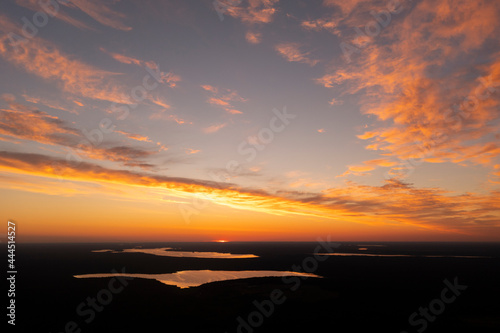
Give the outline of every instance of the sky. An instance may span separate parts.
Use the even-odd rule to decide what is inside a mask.
[[[169,241],[313,241],[320,237],[343,241],[500,241],[500,3],[496,0],[374,0],[214,0],[201,1],[105,0],[7,0],[0,3],[0,220],[16,221],[18,240],[28,242]]]

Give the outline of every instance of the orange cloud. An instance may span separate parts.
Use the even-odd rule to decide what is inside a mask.
[[[256,31],[256,26],[271,23],[277,11],[276,5],[280,0],[249,0],[247,1],[241,1],[237,4],[239,5],[224,7],[225,11],[224,14],[240,19],[244,23],[251,26],[251,28],[245,35],[246,40],[250,43],[257,44],[261,42],[262,38],[262,34]]]
[[[185,150],[186,154],[190,155],[191,154],[195,154],[201,152],[201,150],[193,149],[189,148]]]
[[[12,38],[8,34],[12,32],[22,35],[19,26],[13,23],[4,16],[0,16],[0,55],[6,60],[22,68],[28,72],[38,76],[44,79],[58,82],[64,91],[74,94],[94,99],[127,104],[131,103],[127,97],[126,90],[112,78],[118,74],[98,69],[92,66],[75,59],[59,50],[57,46],[48,41],[42,39],[38,37],[33,37],[27,42],[21,42]]]
[[[118,130],[115,130],[115,132],[123,135],[131,139],[144,142],[152,142],[150,138],[146,136],[140,135]]]
[[[238,18],[244,23],[255,24],[271,23],[273,17],[276,12],[275,4],[277,4],[279,0],[249,0],[247,6],[243,3],[237,6],[231,6],[227,7],[227,14],[233,17]]]
[[[61,105],[61,103],[56,101],[38,97],[30,96],[23,94],[22,97],[28,102],[35,104],[40,104],[55,110],[60,110],[75,114],[78,114],[78,112],[65,106]],[[80,106],[84,106],[83,104],[75,100],[73,102],[78,105]]]
[[[408,160],[436,163],[445,162],[490,165],[500,156],[500,151],[494,135],[500,131],[500,127],[497,122],[500,99],[498,92],[500,85],[500,38],[497,32],[499,28],[500,3],[496,1],[481,0],[476,2],[464,1],[441,1],[437,4],[431,1],[421,1],[412,5],[411,14],[404,12],[394,15],[391,23],[362,47],[354,44],[359,49],[352,62],[333,67],[315,82],[329,88],[343,89],[343,94],[358,94],[362,113],[374,115],[379,121],[374,128],[357,137],[370,142],[366,149],[376,150],[401,164]],[[365,1],[325,1],[326,5],[337,5],[349,18],[358,16],[372,6]],[[344,31],[352,31],[358,25],[344,26],[352,21],[338,21],[338,27]],[[352,171],[367,170],[370,164],[354,166]]]
[[[253,44],[257,44],[261,42],[262,38],[262,34],[260,33],[254,32],[250,32],[250,31],[246,33],[245,37],[248,42]]]
[[[60,20],[77,28],[83,30],[95,30],[94,28],[79,20],[72,17],[63,10],[62,6],[58,6],[57,10],[53,8],[53,7],[49,9],[50,12],[54,12],[55,14],[52,18]],[[40,5],[40,1],[36,0],[16,0],[16,4],[36,12],[40,11],[41,7]]]
[[[235,109],[226,108],[226,111],[231,114],[242,114],[244,113],[240,111]]]
[[[208,99],[208,103],[221,106],[228,106],[229,104],[228,102],[221,99],[212,97]]]
[[[219,92],[217,91],[219,90],[215,87],[210,85],[203,85],[201,86],[204,90],[209,91],[215,93]]]
[[[206,91],[212,93],[212,97],[210,97],[207,101],[209,104],[221,107],[228,113],[233,114],[242,114],[243,112],[234,108],[233,103],[238,102],[246,102],[247,100],[243,98],[235,91],[228,89],[220,89],[216,87],[209,85],[202,85],[201,87]]]
[[[91,182],[101,184],[119,184],[137,188],[164,189],[173,197],[187,198],[193,195],[201,196],[220,205],[278,215],[299,215],[321,217],[334,221],[338,219],[351,222],[377,226],[392,225],[409,225],[419,229],[426,229],[432,232],[453,232],[471,235],[482,235],[486,232],[500,232],[500,192],[492,192],[488,195],[472,194],[454,195],[438,188],[416,188],[409,184],[394,179],[388,180],[383,186],[374,186],[360,185],[350,182],[344,188],[331,188],[320,193],[280,192],[281,196],[273,195],[260,190],[251,190],[238,187],[233,184],[176,177],[161,176],[143,172],[109,169],[86,162],[76,163],[37,154],[14,153],[2,151],[0,155],[0,171],[16,174],[25,174],[53,178],[61,177],[71,181]],[[30,192],[30,186],[23,189]]]
[[[326,30],[334,34],[339,35],[340,35],[340,33],[337,27],[337,23],[333,20],[326,19],[322,18],[319,19],[311,20],[301,22],[301,26],[306,29],[309,30],[315,31]]]
[[[212,125],[203,129],[204,132],[207,133],[214,133],[218,131],[228,125],[226,124],[228,123],[224,123],[220,124]]]
[[[150,96],[150,101],[159,106],[165,109],[170,109],[171,107],[171,105],[167,103],[167,102],[162,99],[158,97],[152,96]]]
[[[79,136],[79,132],[75,129],[68,127],[58,117],[52,116],[42,111],[32,110],[22,105],[13,102],[9,105],[14,109],[0,109],[0,135],[24,140],[29,140],[47,144],[63,144],[70,140],[77,141],[75,136]]]
[[[176,87],[177,83],[182,80],[180,76],[169,72],[166,73],[159,70],[159,66],[153,61],[145,61],[121,54],[115,53],[107,50],[101,47],[100,50],[110,56],[117,61],[126,64],[130,64],[142,67],[154,71],[156,76],[155,78],[160,82],[168,84],[170,88]]]
[[[347,171],[336,177],[343,177],[349,175],[349,174],[358,176],[367,175],[366,172],[374,170],[378,167],[391,167],[396,165],[399,163],[384,159],[373,159],[375,160],[364,161],[362,165],[357,165],[349,166]]]
[[[169,114],[164,111],[166,110],[161,110],[161,111],[154,113],[149,116],[149,119],[162,119],[171,121],[175,121],[178,124],[192,124],[192,122],[187,121],[183,119],[178,116],[173,114]]]
[[[81,107],[85,106],[83,103],[77,100],[73,100],[73,104],[74,103]]]
[[[143,66],[147,63],[144,61],[127,56],[120,54],[108,51],[102,47],[99,49],[103,52],[107,54],[117,61],[126,64],[131,64],[139,66]]]
[[[343,101],[335,98],[332,98],[328,103],[333,106],[334,105],[342,105],[343,103]]]
[[[288,61],[293,62],[298,62],[305,63],[311,66],[315,65],[320,61],[309,58],[310,52],[305,53],[300,50],[300,45],[297,43],[282,43],[275,46],[276,51]]]
[[[38,110],[34,110],[18,103],[12,102],[9,105],[12,109],[0,109],[0,136],[6,141],[14,142],[12,139],[27,140],[54,146],[56,145],[67,148],[71,150],[67,155],[76,160],[81,160],[85,157],[93,159],[119,162],[128,166],[153,167],[153,165],[145,162],[145,159],[157,153],[157,151],[149,150],[138,147],[128,146],[110,146],[103,143],[105,142],[91,142],[86,136],[85,131],[83,133],[67,124],[59,118]],[[151,142],[147,137],[120,131],[115,131],[136,141]]]
[[[95,0],[70,0],[72,1],[64,4],[67,6],[76,7],[91,17],[95,20],[104,25],[116,29],[126,31],[132,30],[133,29],[122,22],[127,18],[125,14],[115,11],[101,1]]]

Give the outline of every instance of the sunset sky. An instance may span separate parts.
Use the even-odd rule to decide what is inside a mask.
[[[386,0],[296,0],[157,1],[151,0],[9,0],[0,2],[0,219],[17,221],[17,240],[29,242],[114,241],[313,241],[320,237],[343,241],[500,241],[500,2],[496,0]]]

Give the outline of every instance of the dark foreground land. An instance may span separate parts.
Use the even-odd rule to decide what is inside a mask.
[[[16,329],[8,331],[28,332],[246,332],[428,332],[500,332],[500,244],[384,243],[386,247],[369,247],[367,251],[358,251],[359,245],[363,243],[342,243],[336,252],[437,255],[466,255],[489,256],[494,258],[367,257],[330,257],[321,263],[310,258],[318,243],[182,243],[140,244],[146,247],[163,247],[170,246],[187,251],[210,251],[257,254],[260,258],[246,259],[209,259],[161,257],[137,253],[116,254],[112,253],[92,253],[91,250],[131,248],[139,244],[19,244],[16,253],[18,271],[16,285]],[[169,273],[182,270],[292,270],[303,265],[324,278],[297,279],[263,278],[217,282],[187,289],[165,285],[153,280],[135,279],[111,285],[113,293],[109,291],[111,278],[87,279],[75,279],[74,274],[110,273],[113,269],[133,273]],[[97,303],[92,307],[88,299],[95,298]],[[105,303],[100,305],[97,296]]]

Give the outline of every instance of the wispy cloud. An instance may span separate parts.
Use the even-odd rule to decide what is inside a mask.
[[[500,153],[500,147],[494,136],[500,129],[498,122],[500,75],[500,39],[497,33],[500,23],[496,18],[500,15],[500,2],[484,0],[476,2],[464,1],[454,2],[442,1],[437,4],[431,1],[424,1],[414,4],[410,14],[399,17],[360,50],[351,63],[333,68],[315,81],[325,87],[343,90],[344,94],[358,94],[362,113],[374,115],[380,122],[358,137],[369,142],[367,149],[379,151],[381,155],[403,161],[412,159],[435,163],[449,162],[461,164],[473,164],[492,165]],[[342,2],[326,1],[339,7],[346,13],[355,16],[371,5],[364,1]],[[372,166],[364,164],[350,168],[351,172],[361,172]]]
[[[460,234],[477,235],[497,231],[500,224],[500,193],[492,192],[488,195],[472,194],[454,195],[438,188],[416,188],[409,184],[394,179],[388,180],[383,186],[371,186],[348,183],[346,187],[329,189],[319,193],[281,192],[281,197],[262,191],[257,191],[238,187],[230,183],[220,183],[186,178],[159,176],[150,173],[108,169],[88,162],[76,163],[38,154],[17,153],[2,151],[0,155],[0,171],[48,177],[61,177],[72,180],[148,188],[167,189],[172,196],[184,198],[196,193],[220,205],[241,209],[264,212],[269,214],[314,216],[334,220],[340,219],[351,222],[374,225],[404,225],[436,232],[455,232]],[[28,185],[24,190],[31,190]]]
[[[343,177],[349,175],[364,176],[369,174],[367,172],[374,170],[378,167],[391,167],[396,165],[399,163],[386,159],[375,159],[373,160],[365,161],[361,164],[349,166],[347,171],[336,177]]]
[[[333,20],[326,19],[322,18],[318,18],[320,19],[302,21],[301,24],[302,27],[308,30],[317,31],[324,30],[322,29],[329,31],[334,34],[339,35],[340,35],[340,32],[337,26],[337,23]]]
[[[243,112],[237,109],[232,105],[235,103],[240,103],[247,102],[247,99],[241,97],[236,91],[228,89],[220,89],[217,87],[209,85],[202,85],[201,87],[206,91],[210,92],[212,96],[208,98],[207,102],[212,105],[220,107],[228,113],[233,114],[242,114]]]
[[[114,10],[109,6],[101,1],[97,0],[73,0],[63,3],[69,7],[75,7],[79,9],[103,25],[119,30],[128,31],[133,29],[124,23],[126,19],[126,15]],[[119,1],[114,1],[114,3],[119,2]]]
[[[123,135],[130,139],[131,139],[144,142],[152,142],[152,141],[149,137],[138,134],[131,133],[119,130],[115,130],[115,132]]]
[[[176,87],[178,82],[179,82],[183,79],[180,76],[171,72],[161,72],[159,69],[159,65],[153,61],[146,61],[135,58],[125,55],[109,51],[102,47],[101,46],[100,50],[110,56],[117,61],[125,64],[129,64],[139,66],[144,68],[148,68],[154,71],[157,76],[156,79],[160,82],[168,84],[170,88]]]
[[[262,32],[259,31],[263,25],[271,23],[273,20],[275,15],[278,11],[277,7],[279,0],[249,0],[247,1],[241,1],[238,5],[225,7],[225,14],[236,18],[249,27],[247,32],[245,35],[245,39],[252,44],[257,44],[261,42],[262,38]]]
[[[261,33],[248,31],[245,36],[246,40],[250,43],[254,44],[258,44],[260,43],[262,39],[262,35]]]
[[[8,35],[15,28],[14,32],[21,34],[19,26],[3,15],[0,19],[0,54],[5,60],[22,68],[29,73],[33,74],[47,80],[53,81],[58,83],[64,91],[77,95],[93,99],[121,103],[131,103],[126,96],[126,89],[121,85],[114,78],[117,74],[94,67],[72,57],[60,51],[58,47],[52,43],[35,36],[27,43],[17,43],[15,49],[11,45],[11,40]]]
[[[209,134],[214,133],[218,131],[228,125],[226,124],[228,123],[220,123],[222,124],[217,124],[209,126],[203,129],[204,132]]]
[[[55,116],[49,114],[23,105],[15,102],[9,102],[10,109],[0,109],[0,136],[4,141],[27,140],[39,143],[53,146],[57,145],[70,150],[70,154],[77,156],[81,159],[86,158],[119,162],[128,166],[143,166],[154,167],[143,159],[145,159],[158,153],[157,148],[153,149],[146,149],[129,145],[114,146],[109,144],[102,143],[96,144],[89,141],[81,131],[69,125],[64,121]],[[122,131],[116,132],[136,141],[151,142],[147,137]]]
[[[336,105],[342,105],[343,103],[343,101],[336,98],[332,98],[328,103],[333,106]]]
[[[95,29],[84,22],[71,16],[64,10],[59,5],[56,15],[53,16],[54,19],[60,20],[77,28],[83,30],[90,30],[95,31]],[[41,8],[39,0],[16,0],[16,4],[36,12],[40,11]]]
[[[131,64],[139,66],[146,66],[152,69],[155,65],[152,63],[144,61],[128,56],[121,54],[116,53],[109,51],[102,47],[101,46],[100,50],[110,56],[117,61],[126,64]]]
[[[96,30],[84,22],[71,16],[69,13],[73,10],[78,9],[86,14],[96,21],[105,26],[120,30],[127,31],[133,29],[125,24],[126,15],[112,9],[110,5],[96,0],[73,0],[69,1],[56,2],[57,7],[52,4],[48,6],[48,10],[54,13],[54,18],[62,21],[83,30]],[[39,0],[16,0],[16,4],[37,12],[43,9]],[[119,0],[114,2],[119,2]]]
[[[185,124],[192,124],[192,122],[185,120],[174,114],[169,113],[164,110],[161,110],[161,111],[154,113],[149,116],[149,119],[161,119],[171,121],[173,121],[180,125]]]
[[[170,109],[171,107],[171,105],[166,101],[163,98],[155,96],[151,96],[150,99],[151,102],[160,107],[164,109]]]
[[[275,46],[276,51],[286,60],[292,62],[298,62],[307,64],[313,66],[317,64],[320,60],[315,60],[310,58],[310,52],[302,52],[300,49],[301,47],[299,43],[282,43]]]
[[[18,103],[12,102],[10,105],[11,109],[0,109],[0,135],[16,139],[29,140],[47,144],[58,144],[67,145],[71,142],[75,144],[79,133],[77,130],[66,125],[65,122],[56,117],[39,110],[33,110]]]
[[[186,154],[190,155],[192,154],[196,154],[202,151],[198,149],[186,148],[188,149],[185,149]]]
[[[34,104],[43,105],[52,109],[65,111],[70,113],[77,114],[79,113],[74,109],[70,108],[66,105],[62,105],[62,103],[61,102],[44,98],[32,96],[26,95],[28,94],[23,94],[22,96],[26,101]],[[81,106],[85,106],[80,102],[75,100],[71,101],[81,107]]]
[[[249,0],[248,2],[244,2],[240,5],[236,6],[231,6],[227,7],[227,14],[236,18],[239,18],[242,22],[252,24],[260,24],[269,23],[272,21],[273,17],[277,10],[275,6],[280,0]]]

